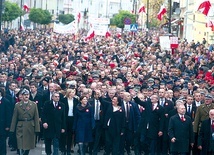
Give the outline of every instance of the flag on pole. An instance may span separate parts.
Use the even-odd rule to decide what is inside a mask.
[[[162,5],[158,14],[157,13],[157,18],[161,21],[164,15],[167,11],[164,5]]]
[[[80,11],[77,16],[77,20],[79,24],[80,23],[81,15]]]
[[[87,40],[91,40],[93,37],[94,39],[95,33],[93,29],[90,29],[85,39],[87,42]]]
[[[198,11],[207,16],[211,7],[211,4],[209,0],[203,0],[200,4],[197,11]]]
[[[139,9],[138,13],[142,13],[140,12],[146,13],[144,4],[143,3]]]
[[[25,12],[29,12],[30,9],[27,4],[25,4],[23,5],[23,9]]]
[[[208,20],[206,23],[206,27],[211,27],[211,29],[214,25],[214,21]]]
[[[105,35],[106,38],[110,37],[111,35],[109,31],[107,31]]]

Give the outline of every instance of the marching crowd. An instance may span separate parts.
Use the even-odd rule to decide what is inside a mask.
[[[85,155],[86,153],[96,155],[103,148],[105,155],[130,155],[132,151],[136,155],[166,155],[170,154],[175,155],[214,155],[214,45],[210,44],[204,39],[200,42],[179,40],[179,47],[172,52],[161,49],[158,40],[153,40],[164,33],[160,30],[152,30],[148,32],[122,33],[112,32],[109,37],[97,36],[86,41],[84,37],[86,31],[82,30],[75,35],[57,34],[48,29],[46,30],[31,30],[21,31],[11,30],[7,33],[2,34],[0,44],[0,155],[7,155],[6,148],[8,144],[12,151],[16,151],[20,155],[28,155],[31,149],[34,149],[38,140],[44,140],[46,155],[56,155],[60,153],[64,155],[76,154]],[[74,152],[74,145],[78,145],[78,152]]]

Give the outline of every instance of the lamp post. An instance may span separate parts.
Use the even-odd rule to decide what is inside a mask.
[[[171,20],[172,16],[171,18],[172,14],[172,0],[169,0],[169,19],[168,24],[169,22],[168,27],[168,32],[170,35],[171,31]]]
[[[22,24],[21,25],[22,21],[22,15],[20,15],[20,19],[19,23],[20,21],[19,25],[19,29],[21,32],[21,28]],[[22,2],[23,4],[23,1],[21,0],[20,5],[21,10],[23,6]]]
[[[146,23],[146,27],[148,31],[149,27],[149,0],[147,0],[147,11],[146,18],[147,16]]]

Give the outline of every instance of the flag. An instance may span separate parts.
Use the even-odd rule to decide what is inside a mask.
[[[200,2],[200,4],[197,11],[198,11],[207,16],[208,13],[211,7],[211,4],[209,0],[203,0],[201,4]]]
[[[90,29],[85,39],[87,42],[87,40],[91,40],[93,37],[94,39],[95,33],[93,29]]]
[[[157,18],[161,21],[163,17],[163,16],[167,11],[164,5],[162,5],[158,14],[157,13]]]
[[[25,31],[25,28],[22,23],[20,26],[20,31]]]
[[[111,35],[109,31],[107,31],[105,35],[106,38],[110,37]]]
[[[145,7],[143,3],[138,12],[138,13],[142,13],[141,12],[145,13],[146,11],[145,12]]]
[[[79,24],[80,23],[81,15],[80,11],[77,16],[77,20]]]
[[[23,9],[25,12],[29,12],[30,9],[27,4],[25,4],[23,5]]]
[[[214,25],[214,21],[210,21],[210,20],[206,22],[206,27],[211,27],[211,29]]]

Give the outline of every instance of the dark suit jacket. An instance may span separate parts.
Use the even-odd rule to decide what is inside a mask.
[[[29,99],[32,101],[34,101],[37,105],[39,116],[39,118],[41,118],[43,107],[44,106],[43,97],[41,93],[37,91],[37,93],[35,97],[33,98],[31,94],[30,95]]]
[[[10,111],[9,102],[6,98],[3,97],[0,101],[0,135],[5,135],[6,133],[5,127],[6,128],[10,128],[10,126],[12,114]]]
[[[210,145],[211,135],[212,137],[211,130],[212,130],[211,127],[211,120],[209,119],[207,119],[203,121],[201,127],[198,138],[198,146],[202,146],[202,154],[204,155],[209,153],[206,152],[208,152]]]
[[[125,127],[128,128],[130,131],[135,132],[137,131],[141,117],[140,112],[138,105],[134,102],[129,101],[131,102],[128,103],[130,108],[129,113],[128,124],[125,125],[129,125]],[[124,111],[125,111],[125,108],[123,103],[122,106],[121,106]]]
[[[102,125],[103,124],[104,118],[103,112],[105,108],[105,104],[104,106],[105,102],[102,102],[98,99],[100,102],[100,111],[99,111],[100,125]],[[92,98],[88,101],[92,107],[93,113],[94,116],[95,114],[95,103],[96,99],[94,98]]]
[[[192,122],[190,117],[186,115],[184,115],[185,120],[186,121],[182,122],[179,115],[177,114],[170,118],[168,132],[170,140],[174,137],[176,138],[176,139],[175,143],[171,143],[170,150],[173,152],[180,152],[182,153],[189,152],[189,147],[191,143],[194,143],[194,138]]]
[[[65,114],[67,120],[69,110],[68,99],[67,97],[66,97],[62,99],[63,104],[64,102],[65,108]],[[75,114],[76,107],[79,103],[79,100],[77,98],[73,98],[73,117]]]
[[[59,102],[57,107],[55,108],[53,104],[53,100],[45,102],[45,104],[43,109],[42,118],[42,123],[46,123],[48,124],[48,128],[46,129],[44,129],[44,137],[47,138],[54,138],[56,136],[58,138],[59,138],[61,133],[61,129],[65,129],[66,125],[65,118],[65,107],[63,103],[61,102]]]
[[[192,104],[192,106],[191,113],[188,113],[188,106],[189,105],[185,104],[186,110],[186,115],[188,115],[191,119],[193,123],[194,121],[197,108],[196,106]]]
[[[142,101],[137,97],[134,98],[134,99],[137,104],[139,104],[145,108],[145,118],[142,118],[140,122],[141,129],[141,133],[148,137],[153,139],[157,139],[158,137],[158,133],[159,131],[163,132],[164,122],[164,110],[162,106],[158,105],[157,106],[155,110],[152,110],[152,103],[149,101]]]
[[[43,92],[43,101],[44,103],[48,101],[50,101],[50,93],[49,89],[45,90]],[[63,96],[60,92],[60,100],[62,103],[63,97]]]

